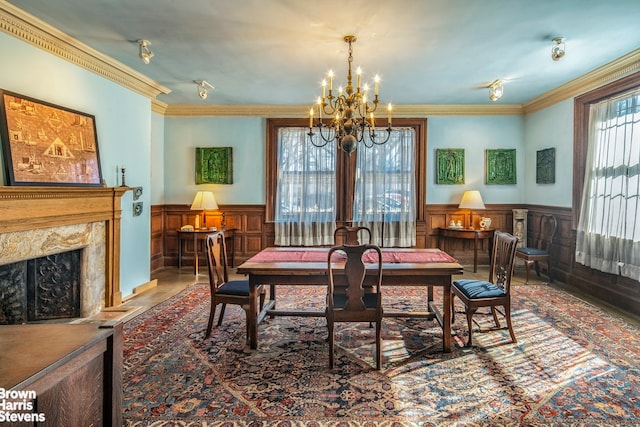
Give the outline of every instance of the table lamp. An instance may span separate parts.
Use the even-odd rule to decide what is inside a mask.
[[[486,209],[480,193],[478,190],[469,190],[464,192],[461,201],[459,205],[459,209],[470,209],[471,213],[470,220],[470,227],[468,228],[473,228],[473,209]]]
[[[203,211],[203,227],[206,228],[206,210],[217,210],[218,206],[214,196],[211,191],[200,191],[196,193],[195,197],[191,206],[191,210],[199,210]],[[195,219],[194,229],[200,229],[199,214],[197,214]]]

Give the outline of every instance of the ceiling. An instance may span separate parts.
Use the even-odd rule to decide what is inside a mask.
[[[522,104],[640,47],[640,1],[636,0],[386,0],[268,0],[58,0],[52,1],[8,0],[14,5],[170,89],[172,93],[159,95],[157,99],[168,104],[253,105],[289,105],[312,104],[320,92],[320,82],[330,68],[336,73],[335,84],[346,83],[348,46],[343,40],[344,35],[353,34],[358,38],[353,47],[353,66],[363,68],[363,82],[371,82],[375,74],[381,75],[380,97],[383,102],[412,105],[431,104],[490,104],[487,86],[495,79],[505,80],[503,97],[497,103]],[[566,37],[566,56],[558,62],[551,60],[552,37]],[[155,55],[147,66],[138,57],[138,39],[148,39]],[[194,80],[205,80],[215,87],[206,100],[200,100]]]

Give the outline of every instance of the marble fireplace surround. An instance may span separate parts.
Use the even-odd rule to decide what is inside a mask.
[[[81,317],[88,317],[107,307],[118,306],[122,301],[119,280],[121,197],[130,187],[0,187],[0,265],[82,248],[81,263]]]

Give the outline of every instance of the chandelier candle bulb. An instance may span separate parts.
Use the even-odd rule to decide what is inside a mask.
[[[312,107],[309,112],[309,128],[311,129],[313,126],[313,118],[314,112]]]
[[[374,94],[377,98],[379,90],[379,85],[380,79],[379,75],[375,75],[374,79],[375,85],[375,89]]]
[[[357,86],[358,92],[360,92],[361,80],[361,75],[362,71],[360,67],[358,67],[356,72],[357,76]]]
[[[333,80],[334,74],[332,70],[330,70],[328,74],[329,80],[329,95],[331,95]]]

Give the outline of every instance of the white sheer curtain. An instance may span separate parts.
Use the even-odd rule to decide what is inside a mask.
[[[590,112],[589,136],[583,196],[580,217],[577,232],[576,261],[591,268],[640,280],[640,222],[638,218],[640,187],[640,91],[634,91],[623,96],[607,100],[593,105]]]
[[[372,233],[372,243],[387,247],[410,247],[416,244],[415,148],[416,140],[414,128],[395,128],[392,132],[388,143],[367,148],[360,144],[357,150],[357,160],[353,220],[354,224],[368,227]]]
[[[331,142],[323,147],[316,147],[308,141],[307,128],[280,128],[278,136],[278,181],[275,205],[275,244],[285,246],[309,246],[333,244],[333,236],[335,225],[336,176],[335,172],[336,158],[336,144]]]

